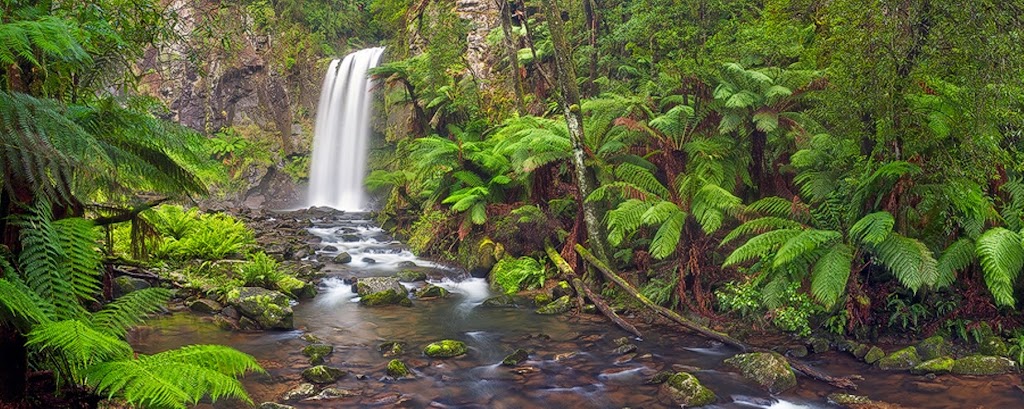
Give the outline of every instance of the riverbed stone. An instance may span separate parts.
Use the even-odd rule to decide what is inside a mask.
[[[510,295],[506,294],[503,294],[496,296],[485,299],[480,306],[486,308],[517,308],[517,304],[515,298]]]
[[[872,364],[876,362],[885,357],[885,352],[880,348],[876,346],[872,346],[867,352],[864,357],[864,362],[869,363],[867,364]]]
[[[928,338],[918,343],[916,347],[918,354],[921,359],[926,361],[931,360],[945,356],[951,356],[953,352],[951,344],[942,336],[937,335]]]
[[[351,262],[352,261],[352,257],[349,253],[345,252],[342,252],[337,255],[333,257],[332,262],[338,264],[346,264]]]
[[[234,292],[230,293],[228,297],[231,303],[236,306],[242,315],[256,322],[262,329],[293,329],[293,314],[289,297],[280,292],[257,287],[243,287]]]
[[[571,307],[571,299],[567,294],[538,309],[535,312],[542,315],[553,315],[562,314],[569,311]]]
[[[575,293],[571,285],[566,281],[560,281],[552,288],[551,293],[553,299],[557,299],[566,296],[573,296]]]
[[[828,339],[823,338],[819,337],[813,337],[808,340],[808,345],[813,353],[820,354],[829,351],[831,348],[831,344]]]
[[[908,370],[913,368],[922,362],[922,361],[917,352],[916,347],[912,346],[908,346],[908,347],[898,350],[879,360],[876,363],[880,369],[887,370]]]
[[[264,402],[259,405],[257,409],[295,409],[293,406],[281,404],[274,402]]]
[[[614,349],[612,353],[616,355],[623,355],[635,352],[639,348],[635,344],[629,343],[627,344],[618,346]]]
[[[357,395],[355,393],[349,390],[329,387],[323,389],[320,393],[305,400],[308,401],[314,401],[329,400],[353,396]]]
[[[666,390],[675,402],[686,407],[696,407],[708,405],[716,401],[717,397],[711,390],[703,386],[695,376],[685,372],[679,372],[670,376],[663,385],[663,389]]]
[[[311,344],[303,348],[302,353],[309,358],[312,364],[317,365],[323,364],[326,356],[330,355],[334,349],[333,345],[321,344]]]
[[[318,365],[307,369],[302,372],[303,379],[316,384],[328,384],[333,383],[348,373],[340,369],[323,365]]]
[[[866,396],[862,396],[842,393],[835,393],[828,396],[829,401],[843,408],[856,409],[904,409],[900,405],[877,401],[872,400]]]
[[[411,270],[402,270],[396,274],[397,279],[402,282],[412,282],[425,281],[427,277],[425,273],[421,271]]]
[[[943,374],[950,373],[955,362],[954,358],[948,357],[941,357],[925,361],[911,369],[911,373],[916,374]]]
[[[507,366],[513,367],[518,365],[524,361],[528,358],[529,354],[526,350],[522,349],[518,349],[513,352],[505,357],[502,361],[502,365]]]
[[[651,385],[657,385],[665,383],[675,373],[671,371],[659,371],[654,375],[649,378],[644,384]]]
[[[977,352],[979,355],[990,356],[1008,356],[1008,348],[1005,341],[1000,336],[985,336],[979,343]]]
[[[405,260],[405,261],[398,262],[396,266],[399,268],[405,269],[414,268],[418,267],[416,263],[412,261]]]
[[[450,292],[445,288],[430,284],[416,291],[415,296],[420,299],[445,298],[449,296]]]
[[[423,351],[424,355],[434,358],[449,358],[463,355],[468,352],[468,348],[464,342],[455,340],[442,340],[430,344],[425,347]]]
[[[387,375],[393,378],[404,378],[411,377],[412,374],[404,362],[398,359],[392,359],[387,365],[386,371]]]
[[[366,306],[395,305],[411,306],[412,304],[408,297],[408,293],[405,287],[400,284],[397,278],[393,277],[369,277],[357,279],[354,290],[361,297],[359,303]]]
[[[739,370],[741,375],[763,387],[772,393],[778,393],[796,386],[795,374],[784,357],[776,352],[757,352],[753,353],[739,354],[725,360],[725,363]]]
[[[975,355],[956,359],[952,366],[951,371],[953,374],[964,375],[993,375],[1017,372],[1017,363],[1004,357]]]
[[[316,393],[316,389],[315,385],[308,383],[303,383],[286,392],[282,398],[283,401],[297,401],[305,399],[314,396]]]
[[[533,302],[536,307],[542,307],[552,302],[552,297],[545,293],[537,293],[533,298]]]
[[[191,302],[188,306],[191,311],[198,313],[207,314],[211,314],[219,312],[223,309],[223,305],[213,300],[203,298]]]
[[[149,282],[142,279],[129,276],[119,276],[113,280],[113,292],[115,297],[119,297],[138,290],[149,288],[151,286]]]
[[[395,341],[389,341],[378,345],[378,351],[382,353],[384,357],[393,357],[401,355],[404,351],[405,342]]]
[[[326,252],[336,252],[339,250],[336,246],[330,245],[326,245],[328,246],[324,246],[322,250]]]

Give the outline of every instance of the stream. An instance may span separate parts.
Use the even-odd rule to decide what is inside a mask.
[[[295,330],[280,332],[232,332],[219,329],[210,318],[182,312],[161,316],[133,333],[131,341],[140,353],[152,353],[187,344],[225,344],[255,356],[269,373],[249,375],[243,382],[255,402],[279,401],[285,392],[303,382],[299,373],[311,365],[301,351],[307,343],[300,336],[309,333],[336,347],[326,362],[350,373],[332,386],[349,392],[349,396],[328,400],[287,403],[299,408],[376,407],[443,408],[679,408],[655,386],[644,383],[662,369],[689,371],[719,396],[718,403],[709,408],[833,408],[825,396],[838,390],[799,376],[799,386],[774,397],[726,369],[722,361],[736,351],[684,333],[676,327],[654,327],[640,323],[646,338],[629,340],[639,347],[635,353],[621,355],[614,353],[616,339],[629,336],[599,315],[577,314],[546,316],[534,314],[533,308],[503,309],[479,308],[481,302],[492,295],[485,281],[417,257],[360,213],[348,213],[315,221],[311,233],[322,238],[320,248],[334,246],[338,251],[319,251],[318,258],[328,261],[341,250],[349,253],[354,260],[346,265],[327,264],[318,296],[294,306]],[[976,377],[944,375],[933,378],[881,371],[838,352],[811,355],[808,361],[834,375],[862,374],[858,394],[911,408],[1001,408],[1024,407],[1024,392],[1017,388],[1019,375]],[[392,275],[402,262],[413,262],[429,275],[429,282],[447,288],[453,295],[447,299],[413,300],[413,307],[363,307],[342,278]],[[388,360],[376,348],[385,340],[408,343],[401,358],[415,374],[415,378],[395,380],[384,377]],[[466,356],[450,359],[430,359],[420,352],[428,343],[447,338],[464,341],[471,350]],[[519,347],[530,352],[529,359],[516,368],[500,366],[501,359]],[[200,407],[247,407],[237,402],[227,401]]]

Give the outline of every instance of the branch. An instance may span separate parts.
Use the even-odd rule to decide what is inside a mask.
[[[621,317],[612,309],[596,294],[591,291],[575,274],[571,267],[549,243],[545,243],[545,250],[548,256],[562,274],[569,278],[578,295],[584,294],[594,303],[598,310],[621,328],[637,337],[642,338],[641,332],[633,325]]]
[[[150,209],[168,200],[168,197],[163,197],[145,203],[129,210],[119,209],[120,213],[113,216],[103,217],[99,217],[93,220],[94,225],[98,226],[102,226],[124,222],[134,219],[139,213]]]

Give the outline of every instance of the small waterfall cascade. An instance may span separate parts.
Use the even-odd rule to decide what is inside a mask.
[[[307,206],[324,206],[347,211],[362,211],[368,206],[363,183],[366,172],[366,160],[371,128],[372,81],[366,72],[378,64],[385,48],[377,47],[356,51],[339,60],[332,61],[324,78],[316,117]]]

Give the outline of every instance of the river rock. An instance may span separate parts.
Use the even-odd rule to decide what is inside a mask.
[[[319,365],[324,363],[324,358],[332,353],[334,349],[333,345],[321,344],[311,344],[303,348],[302,353],[309,358],[312,364]]]
[[[346,264],[351,262],[352,258],[350,254],[346,252],[342,252],[337,255],[331,260],[333,263],[340,264]]]
[[[304,400],[309,401],[315,401],[328,400],[342,398],[346,397],[355,396],[355,393],[349,390],[330,387],[323,389],[320,393],[314,396]]]
[[[377,261],[375,259],[368,257],[364,257],[360,260],[363,262],[367,264],[376,264]]]
[[[551,294],[553,299],[557,299],[566,296],[573,296],[575,293],[573,289],[570,284],[566,281],[559,281],[551,290]]]
[[[854,395],[848,394],[836,393],[828,396],[829,401],[843,408],[856,409],[903,409],[901,405],[892,404],[884,402],[874,401],[865,396]]]
[[[1004,340],[998,336],[986,336],[979,343],[977,352],[979,355],[990,356],[1008,356],[1008,349]]]
[[[685,407],[696,407],[708,405],[716,401],[717,397],[711,390],[703,386],[695,376],[685,372],[680,372],[670,375],[662,387],[672,398],[677,403]]]
[[[635,344],[629,343],[630,344],[621,345],[615,348],[612,353],[616,355],[623,355],[635,352],[639,348]]]
[[[813,353],[820,354],[828,351],[832,348],[828,339],[817,337],[813,337],[808,340],[808,345]]]
[[[359,303],[366,306],[395,305],[411,306],[412,304],[408,297],[408,293],[405,287],[400,284],[397,278],[393,277],[370,277],[357,279],[354,290],[361,297]]]
[[[426,278],[426,274],[420,271],[412,270],[402,270],[396,274],[397,279],[402,282],[412,282],[425,281],[427,277]]]
[[[944,337],[936,335],[926,339],[917,344],[916,347],[918,354],[921,359],[926,361],[931,360],[945,356],[950,356],[954,353],[952,347],[950,344]]]
[[[876,362],[879,368],[885,370],[908,370],[913,368],[922,362],[914,346],[910,346],[894,352]]]
[[[513,352],[505,357],[502,361],[502,365],[507,366],[513,367],[518,365],[524,361],[528,358],[529,354],[526,350],[518,349]]]
[[[293,406],[281,404],[274,402],[264,402],[258,406],[257,409],[295,409]]]
[[[415,262],[406,260],[407,261],[402,261],[396,264],[398,265],[395,265],[399,268],[405,269],[414,268],[418,267],[416,263]]]
[[[954,374],[963,375],[993,375],[1017,372],[1017,363],[1004,357],[975,355],[962,358],[955,360],[950,371]]]
[[[314,385],[310,383],[302,383],[296,387],[286,392],[282,398],[283,401],[297,401],[305,399],[313,396],[317,393]]]
[[[449,358],[463,355],[469,351],[465,343],[455,340],[442,340],[430,344],[425,347],[423,351],[424,355],[434,358]]]
[[[242,315],[258,323],[261,328],[268,329],[293,329],[293,314],[289,297],[279,292],[258,287],[241,287],[236,294],[229,294],[229,301],[236,306]]]
[[[796,386],[795,374],[784,357],[774,352],[758,352],[754,353],[739,354],[725,360],[725,363],[739,370],[741,375],[763,387],[772,393],[779,393]]]
[[[197,313],[208,314],[212,314],[220,311],[224,308],[221,304],[213,300],[207,299],[199,299],[190,303],[188,306],[190,310]]]
[[[315,366],[304,370],[301,374],[304,380],[317,384],[328,384],[333,383],[348,373],[337,368],[320,365]]]
[[[421,299],[444,298],[448,297],[450,293],[447,289],[434,285],[429,284],[424,287],[417,290],[415,294],[417,298]]]
[[[517,304],[514,297],[506,294],[502,294],[497,296],[486,299],[480,306],[486,308],[516,308]]]
[[[336,247],[332,245],[327,245],[322,248],[322,251],[329,252],[337,252],[339,249]]]
[[[569,311],[571,307],[571,298],[567,295],[561,297],[550,303],[536,310],[535,313],[543,315],[551,315],[562,314]]]
[[[645,382],[646,385],[659,385],[665,383],[674,373],[670,371],[659,371]]]
[[[955,362],[954,358],[948,357],[941,357],[925,361],[911,369],[911,373],[916,374],[927,374],[931,373],[938,374],[943,374],[950,373]]]
[[[152,287],[148,281],[138,278],[127,276],[119,276],[113,280],[113,292],[115,297],[119,297],[138,290],[149,288]]]
[[[871,364],[876,362],[885,357],[885,352],[880,348],[876,346],[872,346],[865,355],[863,359],[866,363]]]
[[[356,242],[360,241],[360,237],[358,235],[354,234],[341,234],[340,239],[344,242]]]
[[[237,320],[242,316],[235,307],[230,305],[225,307],[221,310],[221,314],[230,319]]]
[[[402,361],[397,359],[393,359],[388,363],[386,371],[387,375],[393,378],[404,378],[411,377],[412,375],[405,363]]]
[[[384,357],[392,357],[401,355],[403,353],[405,342],[390,341],[382,343],[378,346],[378,350],[382,353]]]

